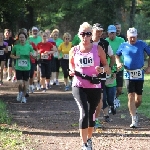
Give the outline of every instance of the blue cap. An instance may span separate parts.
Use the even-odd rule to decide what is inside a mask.
[[[108,28],[108,33],[115,32],[116,32],[116,27],[113,25],[109,25]]]

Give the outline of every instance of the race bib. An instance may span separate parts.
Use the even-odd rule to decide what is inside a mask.
[[[8,51],[11,51],[11,46],[8,46]]]
[[[69,54],[64,54],[63,57],[63,59],[69,59]]]
[[[0,55],[4,55],[4,50],[0,50]]]
[[[129,70],[130,78],[131,79],[137,79],[142,78],[142,70],[138,69],[130,71]]]
[[[28,61],[25,59],[19,59],[18,62],[18,66],[21,67],[27,67],[28,65]]]
[[[79,66],[82,67],[87,67],[94,66],[93,54],[89,54],[88,56],[80,56],[79,61]]]
[[[41,59],[48,59],[50,57],[47,55],[41,55]]]
[[[54,51],[53,56],[57,58],[58,56],[58,52],[55,52]]]

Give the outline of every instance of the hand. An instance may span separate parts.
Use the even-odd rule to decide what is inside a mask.
[[[104,68],[99,66],[96,66],[95,68],[97,73],[99,74],[100,73],[104,73]]]
[[[117,62],[117,71],[121,69],[123,66],[123,64],[119,62],[118,64]]]
[[[74,76],[75,74],[75,72],[70,70],[69,73],[70,76]]]
[[[15,59],[19,59],[21,57],[19,56],[15,56]]]
[[[112,73],[112,79],[115,79],[116,77],[116,73]]]
[[[50,53],[47,51],[45,51],[44,54],[48,55]]]

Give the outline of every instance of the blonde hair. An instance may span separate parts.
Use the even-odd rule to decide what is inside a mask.
[[[79,32],[78,34],[85,29],[89,29],[92,33],[92,26],[87,22],[82,22],[84,23],[80,25]]]
[[[64,32],[63,39],[66,39],[64,38],[69,37],[70,40],[71,38],[71,34],[67,32],[65,34]]]
[[[55,32],[59,33],[59,30],[58,29],[54,29],[52,32],[53,33],[57,33]]]

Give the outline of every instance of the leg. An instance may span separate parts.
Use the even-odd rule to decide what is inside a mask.
[[[88,127],[88,104],[87,95],[84,90],[83,88],[73,87],[72,91],[73,93],[74,98],[79,108],[80,113],[79,126],[80,135],[82,140],[82,143],[87,143]]]
[[[4,69],[5,61],[1,61],[1,82],[3,82],[3,73]]]
[[[117,98],[122,94],[123,80],[123,70],[121,71],[119,71],[116,75],[117,88],[116,92],[116,96]]]

